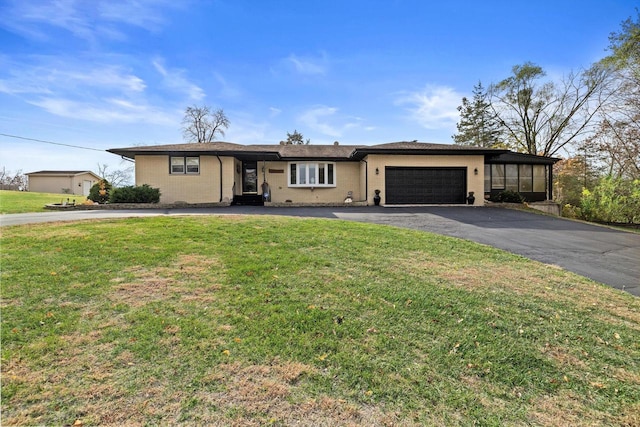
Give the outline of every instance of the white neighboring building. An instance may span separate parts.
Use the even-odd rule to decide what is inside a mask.
[[[93,185],[99,182],[101,178],[91,171],[45,171],[26,173],[29,179],[29,183],[28,187],[30,192],[36,192],[79,195],[88,196],[90,190]]]

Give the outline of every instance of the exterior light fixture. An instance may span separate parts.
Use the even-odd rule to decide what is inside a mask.
[[[376,167],[375,172],[376,175],[379,175],[379,168]]]
[[[475,168],[474,171],[474,175],[478,175],[478,168]]]

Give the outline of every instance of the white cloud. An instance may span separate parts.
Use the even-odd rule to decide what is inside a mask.
[[[326,74],[328,67],[328,61],[325,54],[319,58],[307,57],[299,57],[293,54],[292,54],[286,59],[294,68],[298,73],[306,75],[321,75]]]
[[[215,72],[214,75],[215,80],[219,83],[220,87],[219,92],[220,97],[228,99],[236,100],[242,98],[243,94],[242,90],[230,83],[219,73]]]
[[[307,77],[315,77],[327,74],[329,67],[329,59],[325,52],[318,56],[301,56],[294,54],[290,54],[287,58],[282,58],[271,68],[271,72],[276,76],[282,74],[287,76],[294,75],[299,75]]]
[[[153,108],[149,105],[132,103],[131,101],[119,99],[105,99],[101,102],[84,102],[66,98],[44,97],[38,100],[29,101],[30,104],[40,107],[49,113],[57,116],[100,123],[111,123],[115,122],[124,123],[145,123],[159,125],[177,126],[179,119],[173,115]]]
[[[319,106],[305,112],[299,117],[299,121],[313,130],[317,131],[330,136],[337,137],[341,136],[341,132],[333,126],[327,122],[327,118],[333,116],[338,111],[337,108],[323,106]]]
[[[176,69],[168,69],[166,68],[162,59],[157,59],[151,62],[155,68],[163,78],[163,84],[168,88],[177,92],[185,94],[192,101],[199,101],[205,97],[204,91],[198,86],[192,83],[184,76],[186,70]]]
[[[299,116],[298,120],[312,130],[319,132],[332,137],[342,137],[345,131],[356,128],[360,128],[363,119],[356,117],[341,117],[336,115],[338,108],[325,106],[316,106],[306,111]]]
[[[80,89],[95,88],[102,90],[113,90],[136,93],[145,91],[146,85],[143,80],[123,67],[105,64],[94,65],[88,68],[83,64],[79,64],[72,60],[41,56],[36,58],[38,65],[22,62],[12,61],[5,64],[10,73],[6,78],[0,79],[0,92],[11,94],[50,94],[67,92],[72,93]]]
[[[402,92],[396,99],[395,104],[401,106],[407,106],[407,110],[410,112],[411,118],[422,126],[427,129],[434,129],[449,128],[458,121],[459,115],[457,107],[460,103],[463,96],[450,87],[442,86],[427,85],[423,90],[415,92]]]
[[[161,27],[165,21],[164,17],[161,12],[162,8],[173,7],[177,7],[185,3],[167,0],[136,0],[138,1],[124,0],[117,1],[111,0],[104,0],[99,2],[98,7],[100,17],[109,21],[124,23],[151,31],[155,31]]]
[[[46,40],[52,37],[48,28],[54,27],[67,31],[77,38],[94,43],[101,39],[122,40],[128,39],[122,26],[134,26],[149,31],[158,31],[165,23],[164,14],[167,8],[182,7],[181,2],[172,2],[168,0],[101,0],[83,1],[73,0],[39,1],[9,0],[0,9],[0,13],[5,18],[0,21],[0,26],[25,37]]]
[[[55,70],[51,75],[57,75],[55,79],[63,84],[94,86],[92,87],[113,88],[122,89],[123,91],[138,92],[143,92],[147,86],[142,79],[118,66],[108,66],[90,69],[85,71],[79,70],[65,70],[61,71]]]
[[[24,103],[38,107],[52,115],[100,123],[145,123],[178,127],[180,122],[179,111],[185,99],[198,100],[204,96],[204,92],[197,86],[187,81],[180,70],[167,70],[158,63],[155,69],[162,73],[162,85],[169,88],[169,92],[178,92],[180,97],[173,97],[158,90],[157,84],[150,88],[147,82],[125,66],[97,63],[90,61],[44,56],[26,58],[22,61],[10,61],[0,57],[0,93],[8,94],[21,99]],[[12,70],[4,72],[9,74],[4,76],[1,70]],[[130,58],[118,58],[125,61]]]
[[[272,118],[277,116],[281,114],[282,110],[278,108],[274,107],[269,107],[269,112],[270,112],[269,116]]]

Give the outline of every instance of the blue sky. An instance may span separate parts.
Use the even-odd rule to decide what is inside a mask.
[[[119,157],[99,151],[110,148],[183,142],[181,128],[184,109],[192,104],[223,108],[232,123],[223,140],[244,144],[274,144],[285,138],[287,132],[299,131],[314,144],[373,144],[415,139],[426,142],[449,143],[459,117],[456,108],[479,80],[486,86],[509,76],[512,66],[530,61],[542,66],[552,78],[590,65],[606,55],[609,33],[620,30],[620,23],[640,7],[640,0],[471,1],[387,0],[130,0],[0,0],[0,123],[0,133],[95,149],[87,150],[0,135],[0,167],[27,172],[45,169],[85,169],[97,171],[96,164],[108,164],[111,170],[122,167]]]

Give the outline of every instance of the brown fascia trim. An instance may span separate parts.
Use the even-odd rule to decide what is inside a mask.
[[[352,153],[351,158],[358,160],[362,160],[368,155],[378,154],[385,155],[485,155],[485,156],[490,154],[495,155],[503,154],[509,152],[509,150],[483,149],[472,150],[466,149],[382,149],[370,148],[358,148]]]
[[[487,155],[485,158],[485,164],[511,164],[515,163],[522,164],[537,164],[552,165],[561,160],[560,158],[549,157],[523,153],[519,153],[508,151],[508,152],[495,155]],[[501,158],[502,155],[506,155],[505,156]]]
[[[254,157],[267,160],[278,160],[281,158],[279,153],[276,151],[223,151],[217,150],[215,151],[201,150],[179,151],[171,150],[147,151],[143,150],[135,150],[108,149],[107,152],[132,159],[135,159],[135,156],[140,155],[156,155],[179,156],[205,156],[205,155],[217,157],[223,156],[244,157]]]

